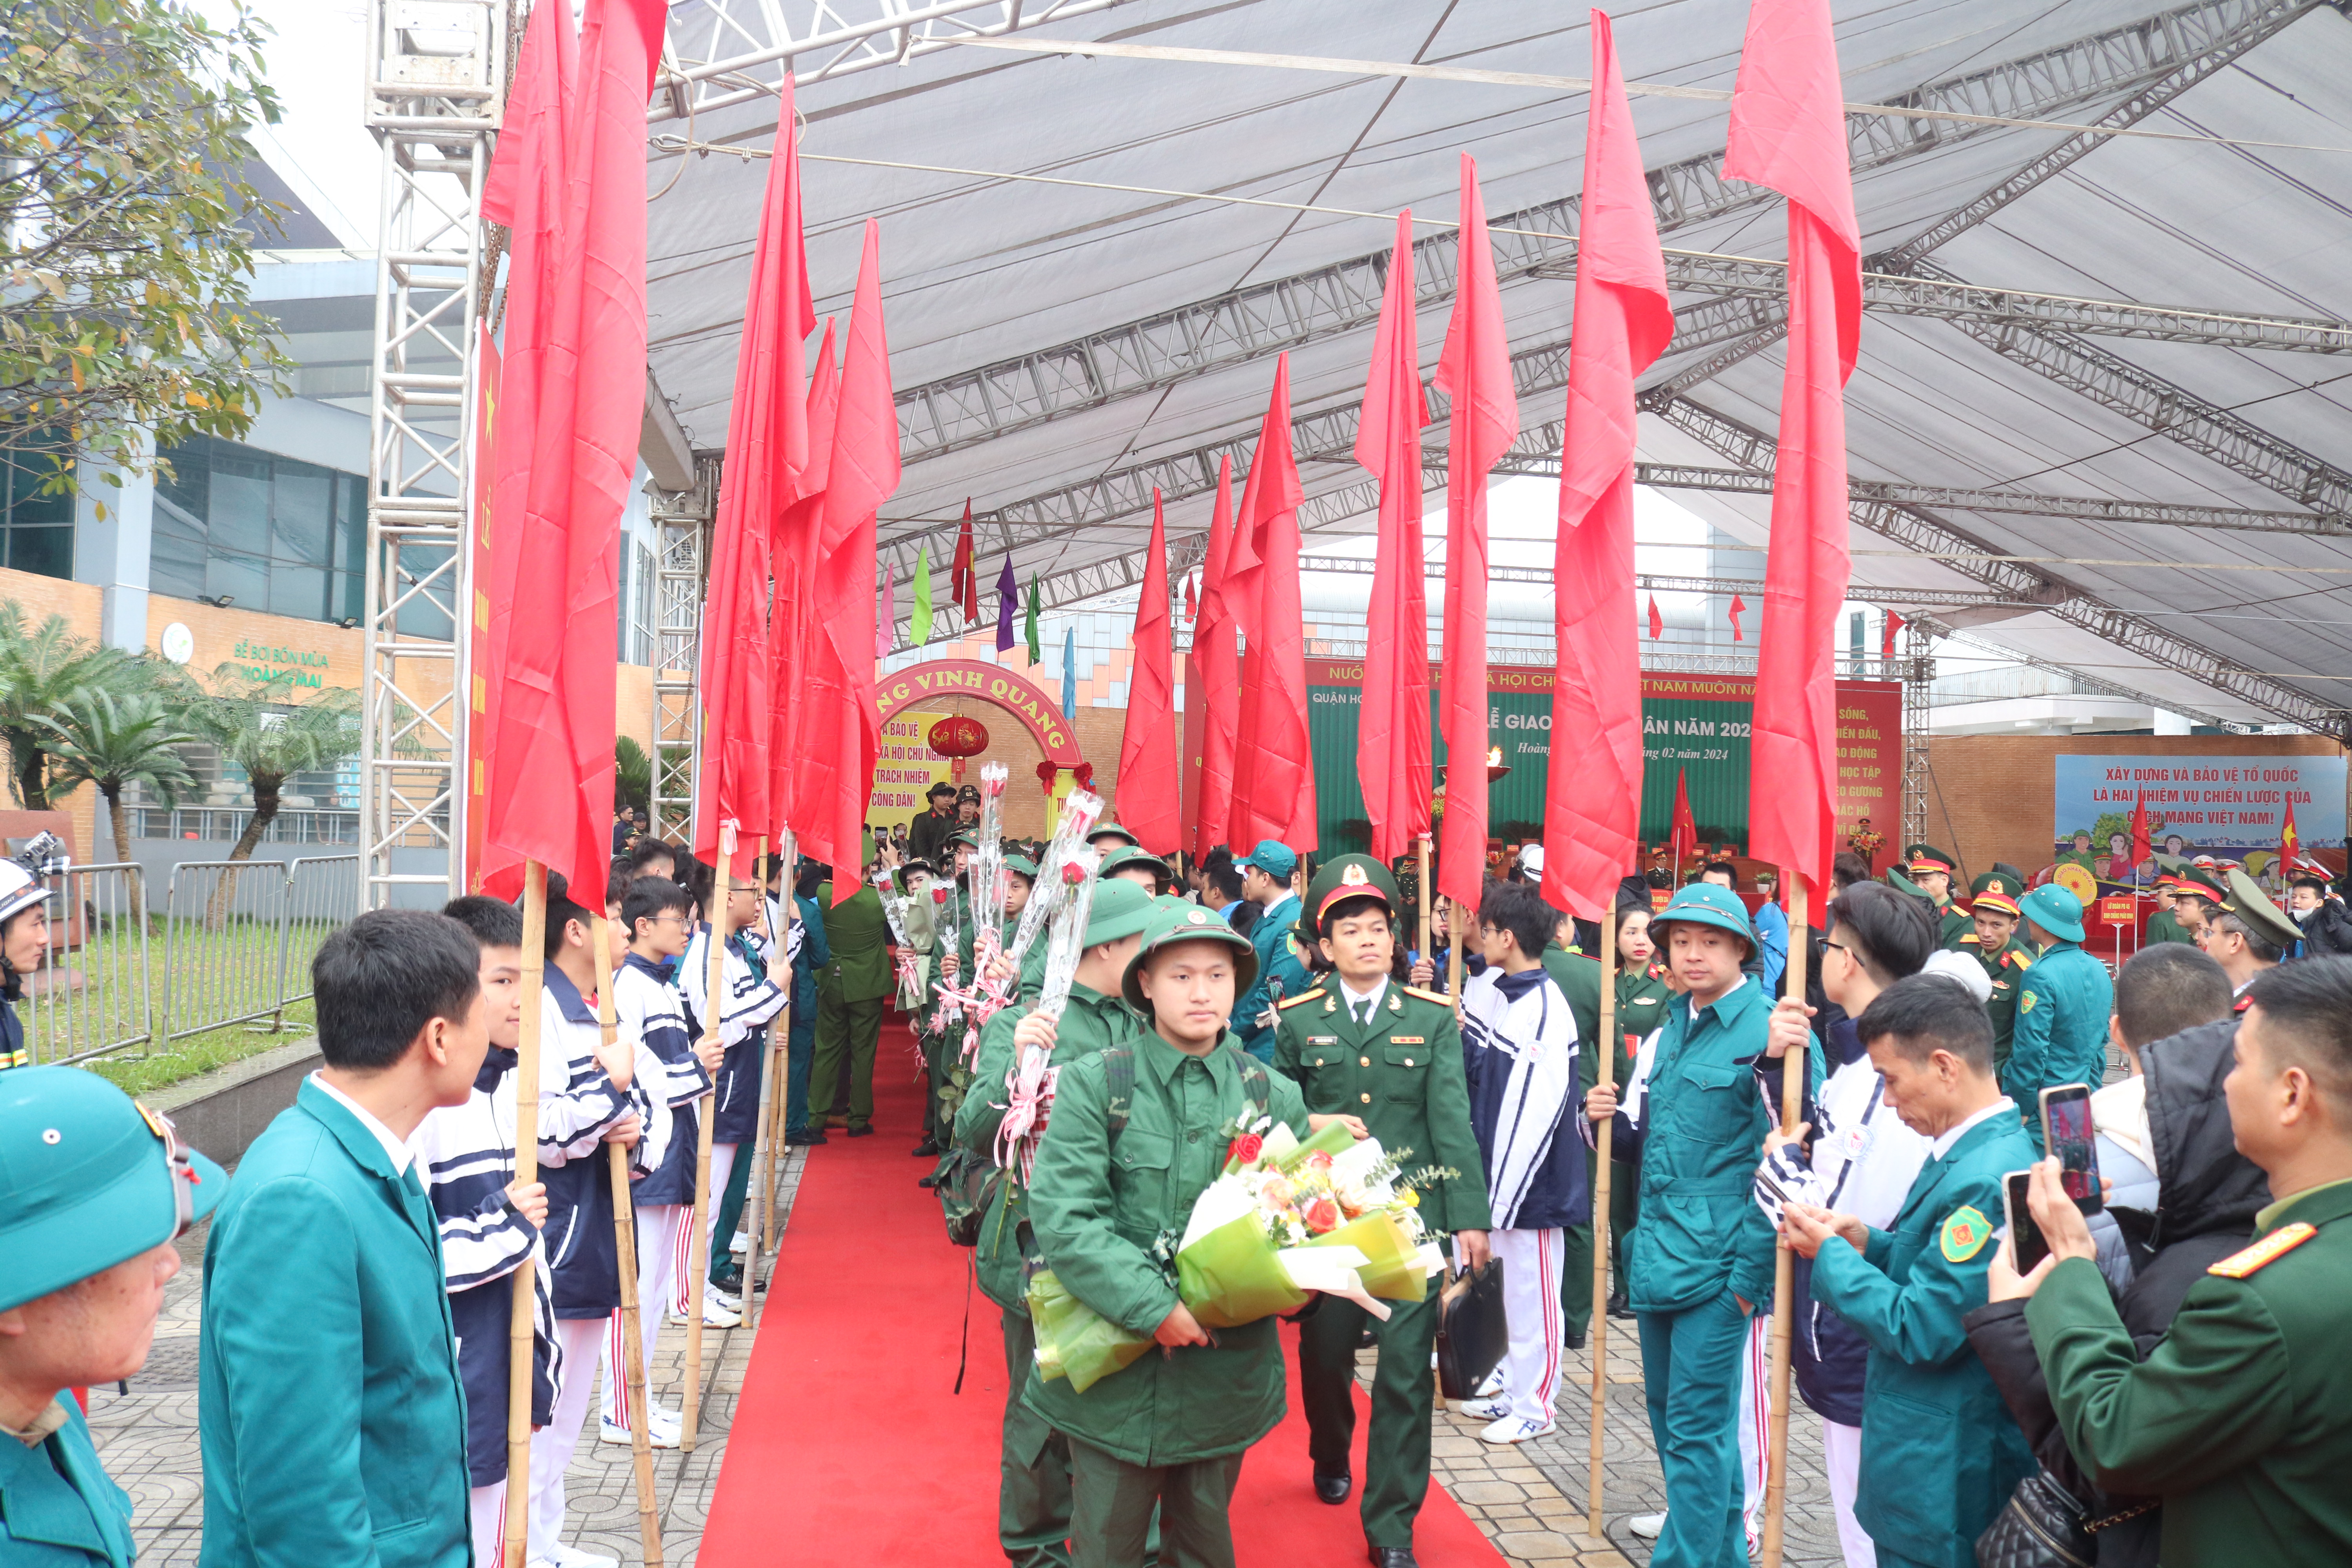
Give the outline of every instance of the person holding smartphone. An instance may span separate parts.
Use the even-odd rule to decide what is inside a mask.
[[[1968,1340],[1963,1316],[1985,1303],[2004,1173],[2031,1163],[2034,1152],[1993,1072],[1991,1025],[1971,992],[1954,979],[1923,973],[1885,986],[1855,1020],[1856,1030],[1884,1083],[1884,1102],[1907,1128],[1929,1139],[1926,1160],[1890,1225],[1874,1227],[1858,1217],[1792,1200],[1784,1205],[1782,1233],[1795,1252],[1811,1260],[1811,1294],[1855,1327],[1869,1342],[1855,1516],[1872,1538],[1878,1563],[1960,1568],[1974,1562],[1974,1542],[2036,1466],[2030,1447]]]

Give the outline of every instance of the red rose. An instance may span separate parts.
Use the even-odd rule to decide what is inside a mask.
[[[1075,887],[1087,880],[1087,874],[1082,867],[1074,862],[1065,864],[1062,870],[1063,881],[1068,886]]]
[[[1328,1171],[1332,1165],[1332,1156],[1328,1152],[1318,1151],[1308,1155],[1306,1163],[1306,1169],[1312,1171]]]
[[[1315,1235],[1326,1235],[1338,1228],[1341,1222],[1341,1215],[1338,1205],[1328,1196],[1316,1198],[1302,1209],[1301,1217],[1307,1229]]]
[[[1250,1166],[1261,1157],[1264,1142],[1259,1135],[1245,1133],[1234,1139],[1229,1146],[1228,1162],[1243,1167]]]

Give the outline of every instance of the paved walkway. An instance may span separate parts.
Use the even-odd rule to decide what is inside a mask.
[[[1480,1423],[1442,1413],[1433,1446],[1435,1473],[1510,1562],[1551,1568],[1571,1563],[1603,1568],[1647,1563],[1648,1551],[1624,1530],[1626,1517],[1663,1507],[1662,1483],[1650,1441],[1632,1324],[1614,1322],[1609,1339],[1610,1409],[1604,1478],[1606,1542],[1595,1542],[1585,1529],[1591,1354],[1569,1354],[1555,1436],[1510,1448],[1489,1447],[1475,1436]],[[127,1392],[92,1390],[89,1417],[93,1436],[109,1472],[131,1493],[142,1568],[195,1563],[201,1534],[202,1503],[196,1431],[196,1374],[202,1250],[208,1226],[199,1226],[180,1243],[187,1265],[169,1287],[153,1352]],[[656,1479],[667,1564],[694,1563],[750,1353],[751,1334],[732,1329],[708,1332],[701,1439],[693,1454],[656,1450]],[[597,1442],[593,1427],[575,1455],[568,1480],[576,1545],[641,1565],[631,1449]],[[1792,1425],[1787,1564],[1822,1568],[1840,1563],[1822,1468],[1818,1421],[1800,1407]],[[685,1331],[669,1326],[651,1381],[663,1404],[677,1405],[685,1353]],[[780,1206],[788,1205],[809,1151],[796,1149],[786,1164]],[[973,1477],[974,1486],[993,1487],[993,1471]],[[1252,1463],[1282,1462],[1269,1452]]]

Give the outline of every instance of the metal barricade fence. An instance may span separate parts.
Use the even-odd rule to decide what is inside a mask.
[[[66,867],[41,877],[49,892],[50,942],[37,972],[25,978],[24,997],[16,1005],[32,1061],[44,1064],[69,1063],[152,1043],[153,1038],[149,941],[142,867],[130,862]]]
[[[163,962],[157,1035],[167,1041],[252,1019],[274,1016],[279,1010],[286,867],[278,861],[203,861],[174,864],[163,909]]]
[[[281,923],[277,1026],[283,1026],[283,1008],[311,996],[311,963],[320,946],[332,931],[357,917],[362,894],[359,855],[300,858],[287,863]]]

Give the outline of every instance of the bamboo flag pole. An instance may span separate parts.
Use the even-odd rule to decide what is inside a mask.
[[[1432,902],[1430,856],[1430,836],[1425,833],[1417,837],[1415,847],[1417,864],[1418,932],[1422,952],[1430,953]],[[1434,1407],[1439,1410],[1447,1409],[1442,1373],[1433,1372],[1435,1382]]]
[[[754,1238],[755,1244],[772,1256],[777,1244],[776,1204],[775,1199],[783,1141],[781,1132],[771,1137],[771,1160],[761,1173],[764,1194],[761,1208],[763,1235]],[[795,879],[797,872],[797,848],[795,837],[788,833],[785,839],[786,877],[781,901],[787,922],[781,950],[790,952],[790,927],[800,922]],[[788,1122],[789,1042],[791,1021],[791,992],[796,988],[796,979],[788,984],[788,1004],[780,1016],[783,1021],[784,1054],[782,1058],[787,1090],[776,1096],[773,1115],[778,1130]],[[751,1302],[747,1293],[747,1308]]]
[[[1770,1341],[1769,1459],[1760,1556],[1763,1568],[1778,1568],[1781,1558],[1786,1481],[1792,1322],[1793,1255],[1784,1237],[1777,1247],[1773,1316]],[[1790,935],[1785,994],[1802,1003],[1806,994],[1809,945],[1807,938],[1807,883],[1804,876],[1784,866],[1781,875],[1788,890]],[[1802,1090],[1811,1064],[1801,1054],[1794,1061],[1783,1058],[1782,1135],[1794,1139],[1802,1105]]]
[[[647,1392],[637,1283],[638,1275],[634,1208],[629,1178],[629,1148],[620,1143],[608,1143],[616,1237],[618,1281],[621,1299],[624,1378],[629,1411],[641,1539],[646,1568],[661,1568],[662,1548],[655,1500],[650,1439],[651,1408]],[[593,919],[591,935],[597,972],[598,1016],[604,1045],[611,1047],[617,1036],[611,935],[605,918]]]
[[[514,1077],[515,1181],[525,1184],[537,1182],[536,1135],[546,916],[546,872],[542,861],[525,861],[520,976],[520,1025]],[[509,1347],[509,1398],[503,1561],[506,1568],[524,1568],[528,1554],[527,1541],[532,1373],[534,1362],[536,1253],[514,1271]]]
[[[746,1189],[745,1230],[747,1245],[742,1270],[741,1313],[745,1327],[757,1331],[756,1284],[761,1251],[760,1243],[771,1186],[767,1177],[777,1142],[777,1107],[785,1095],[779,1088],[779,1074],[788,1069],[788,1045],[793,983],[788,955],[788,925],[779,925],[769,931],[772,961],[782,965],[785,1004],[769,1027],[762,1064],[754,1148]],[[756,879],[763,890],[775,868],[769,863],[767,837],[760,837]],[[789,881],[784,884],[782,903],[789,905],[793,894]],[[780,1050],[778,1040],[787,1042]]]
[[[704,1301],[709,1261],[709,1189],[717,1095],[715,1072],[712,1090],[698,1102],[698,1142],[696,1187],[690,1222],[689,1279],[684,1283],[687,1296],[687,1360],[680,1439],[681,1451],[690,1453],[695,1447],[700,1409]],[[710,951],[707,966],[704,1018],[704,1041],[719,1040],[725,1005],[725,947],[729,937],[738,831],[733,821],[719,824],[718,854],[711,884]]]
[[[1592,1360],[1588,1505],[1588,1531],[1596,1542],[1603,1539],[1603,1425],[1606,1386],[1606,1351],[1613,1116],[1596,1126],[1597,1163],[1591,1195],[1591,1223],[1594,1265],[1590,1342]],[[1613,1057],[1616,1047],[1616,911],[1612,900],[1601,920],[1601,989],[1595,1081],[1602,1089],[1614,1088]]]

